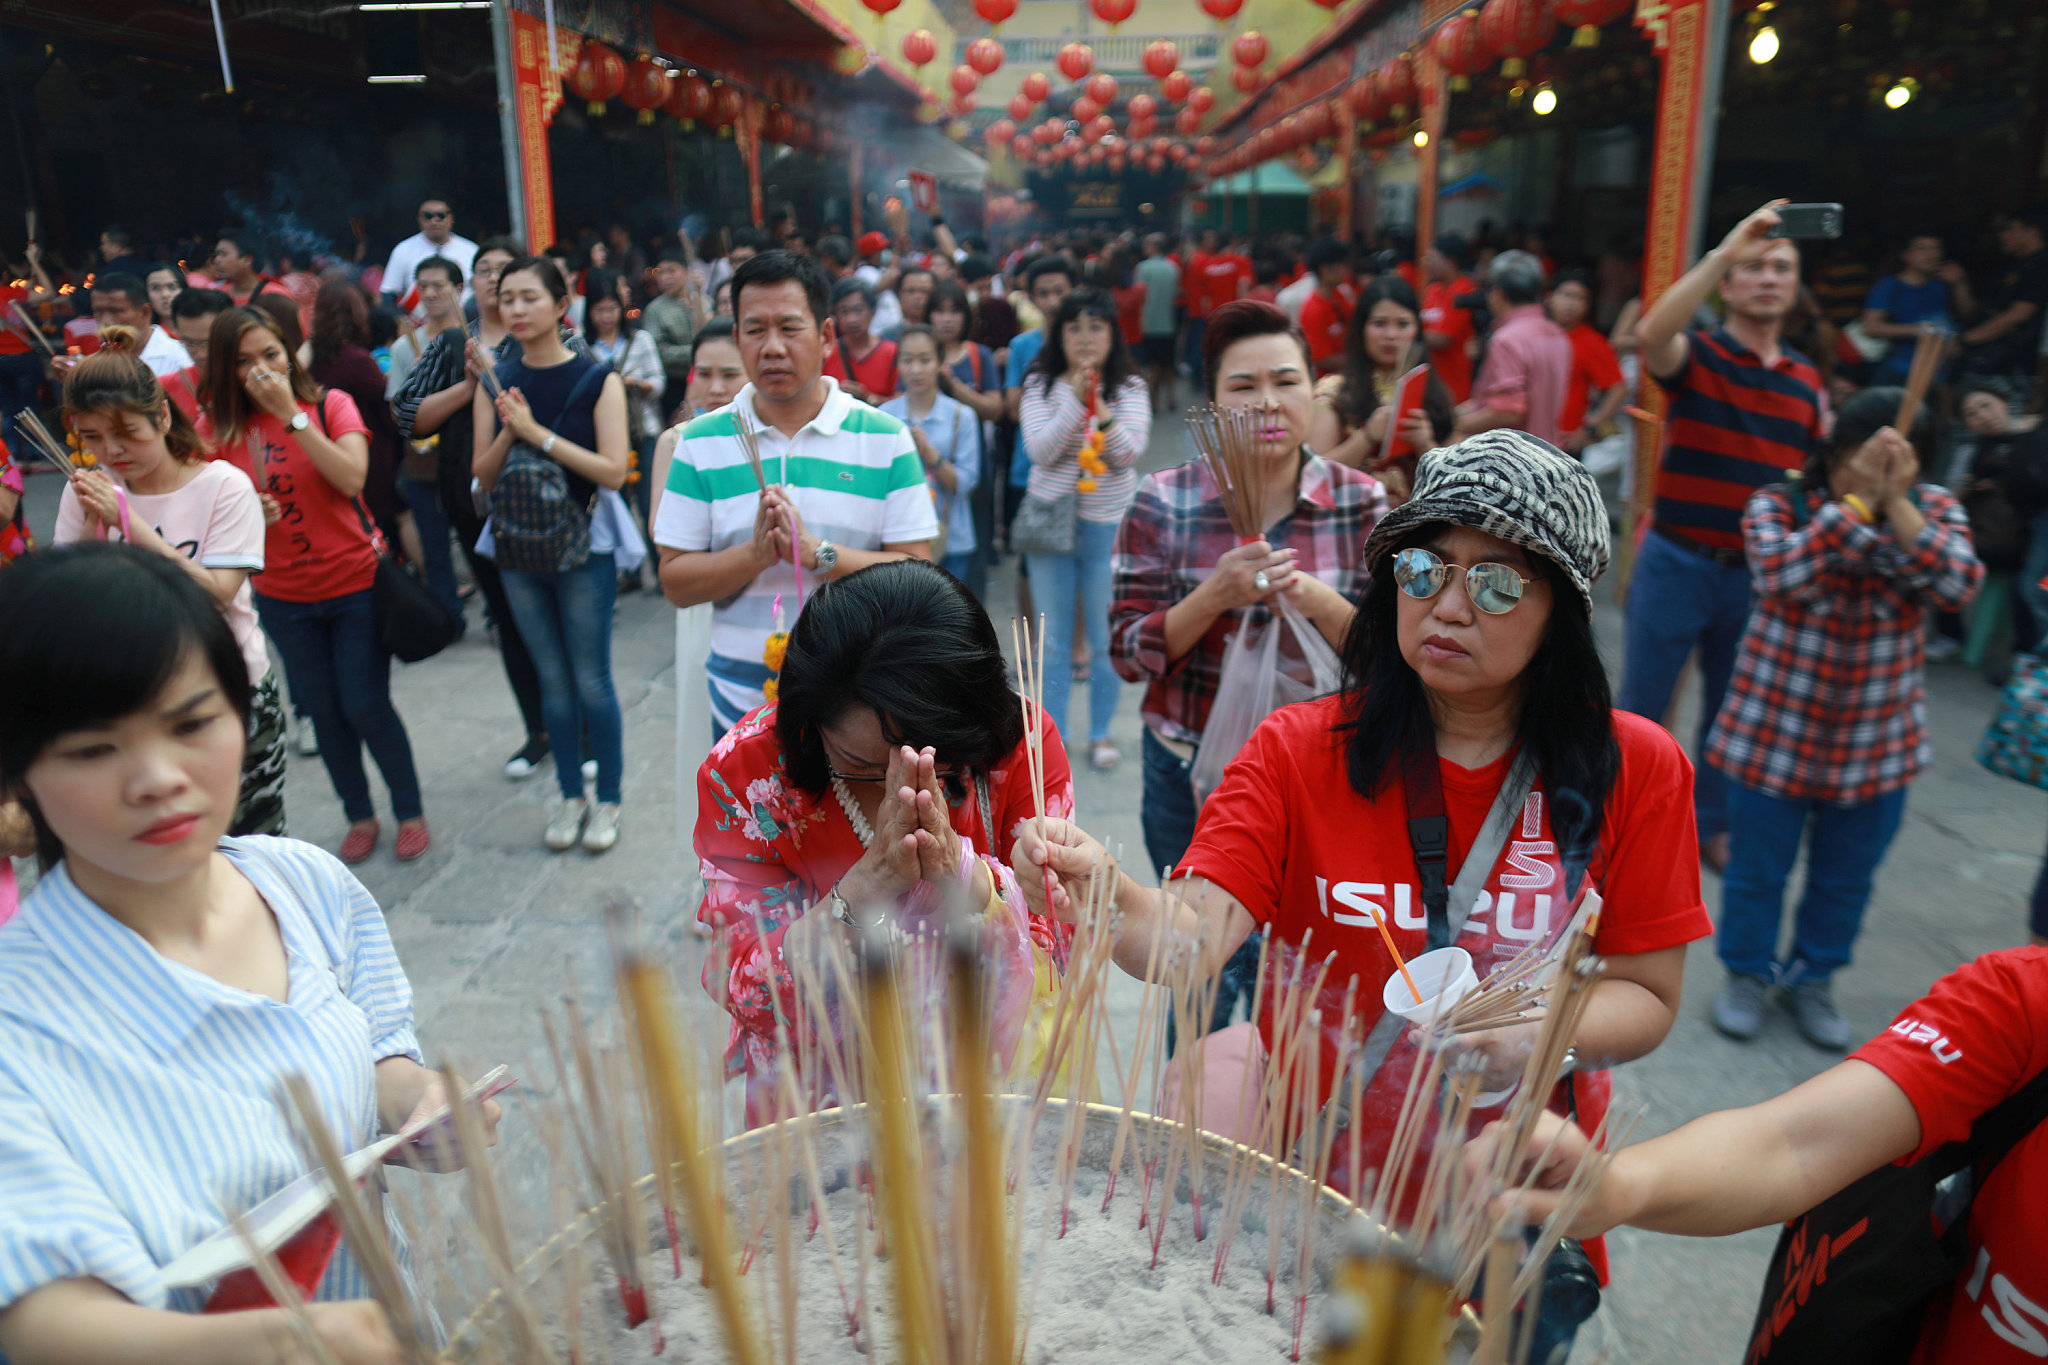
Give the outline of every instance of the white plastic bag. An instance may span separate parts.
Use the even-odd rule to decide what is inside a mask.
[[[1260,628],[1249,615],[1225,648],[1217,692],[1190,775],[1199,807],[1220,783],[1225,770],[1258,725],[1276,708],[1337,691],[1343,669],[1336,653],[1319,632],[1283,595],[1274,598],[1274,611]],[[1283,657],[1281,647],[1283,633],[1293,635],[1298,653]]]

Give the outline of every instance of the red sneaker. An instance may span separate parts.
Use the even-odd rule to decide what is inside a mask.
[[[425,821],[415,824],[401,825],[397,832],[394,849],[397,862],[415,861],[426,853],[430,845],[430,836]]]
[[[359,864],[367,859],[375,849],[380,833],[380,827],[375,820],[363,825],[352,826],[336,854],[343,863],[351,865]]]

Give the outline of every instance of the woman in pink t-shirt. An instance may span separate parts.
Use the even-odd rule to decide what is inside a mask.
[[[283,706],[254,607],[248,579],[264,567],[265,524],[260,501],[248,478],[231,463],[208,461],[200,436],[137,353],[139,339],[132,329],[112,325],[102,331],[102,350],[70,369],[64,387],[65,420],[98,465],[75,470],[59,501],[55,539],[59,544],[88,539],[123,539],[178,563],[209,593],[228,621],[245,661],[253,691],[249,742],[246,748],[239,804],[230,827],[230,834],[285,834],[283,788],[286,754]]]

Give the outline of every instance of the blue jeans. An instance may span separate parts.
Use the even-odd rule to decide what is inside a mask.
[[[1674,545],[1652,532],[1646,536],[1631,576],[1626,604],[1624,669],[1617,707],[1662,724],[1681,672],[1696,647],[1699,653],[1701,681],[1699,724],[1694,751],[1696,824],[1702,841],[1727,831],[1727,778],[1703,760],[1707,736],[1722,704],[1752,605],[1751,579],[1746,567],[1723,566]]]
[[[1140,817],[1148,856],[1154,869],[1160,869],[1164,882],[1166,870],[1177,866],[1191,844],[1198,814],[1190,779],[1191,761],[1181,759],[1145,727],[1141,744],[1143,785]],[[1248,1011],[1255,984],[1262,936],[1254,932],[1241,944],[1220,972],[1218,989],[1208,1032],[1228,1027],[1242,1001]],[[1169,1016],[1167,1050],[1170,1055],[1175,1047],[1175,1021]]]
[[[441,505],[438,486],[433,482],[402,475],[399,481],[401,491],[413,515],[424,558],[422,568],[426,583],[437,598],[465,625],[463,603],[459,593],[454,568],[452,546],[452,527]]]
[[[350,823],[374,818],[375,810],[361,756],[366,745],[386,784],[395,816],[400,822],[423,815],[421,793],[407,733],[389,695],[389,657],[378,642],[371,589],[323,601],[295,602],[254,595],[260,622],[283,655],[295,705],[313,722],[321,758]]]
[[[531,654],[540,679],[541,697],[561,794],[570,799],[583,797],[583,742],[587,739],[598,766],[597,798],[602,804],[621,801],[623,764],[623,721],[611,669],[611,634],[618,583],[616,561],[610,553],[593,553],[583,566],[565,573],[551,574],[502,570],[504,589],[520,635]]]
[[[2039,938],[2048,939],[2048,856],[2045,856],[2031,897],[2029,924],[2030,933]]]
[[[1078,521],[1073,555],[1027,554],[1035,605],[1044,613],[1047,663],[1043,702],[1063,738],[1071,747],[1073,732],[1067,727],[1067,711],[1073,672],[1067,661],[1074,628],[1075,603],[1078,592],[1092,657],[1088,741],[1108,738],[1122,685],[1109,660],[1109,610],[1113,579],[1110,556],[1119,524]]]
[[[1787,800],[1730,782],[1727,804],[1732,853],[1723,880],[1724,902],[1717,940],[1718,954],[1729,972],[1782,980],[1825,979],[1848,962],[1871,893],[1875,873],[1902,821],[1907,793],[1903,787],[1860,805],[1842,807],[1809,800]],[[1779,968],[1778,953],[1784,890],[1803,841],[1807,843],[1807,883],[1796,913],[1791,961]]]
[[[23,409],[36,407],[36,394],[43,380],[43,356],[39,350],[26,353],[0,356],[0,437],[13,453],[15,463],[23,468],[39,463],[15,429],[15,414]]]

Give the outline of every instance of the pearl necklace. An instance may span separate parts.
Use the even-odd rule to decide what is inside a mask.
[[[863,849],[870,848],[874,839],[874,831],[846,784],[836,775],[829,780],[834,793]]]

